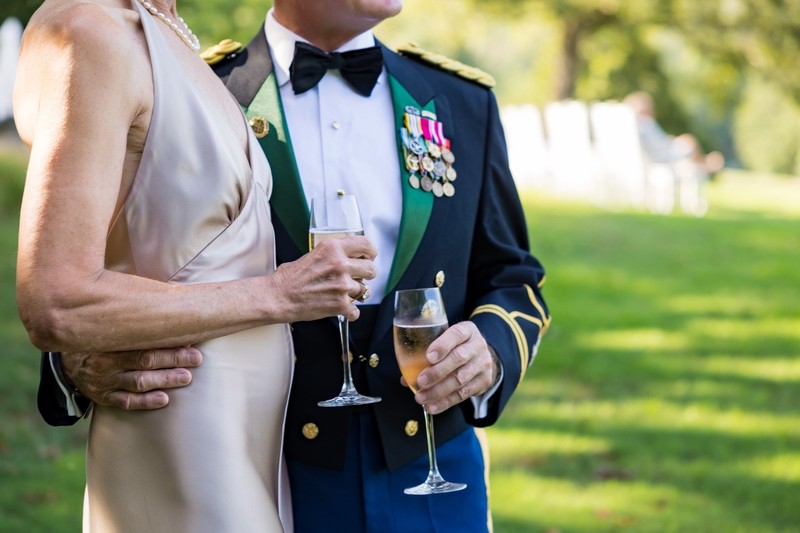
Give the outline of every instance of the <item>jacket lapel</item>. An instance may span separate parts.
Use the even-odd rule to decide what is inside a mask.
[[[403,146],[399,133],[403,125],[404,115],[407,108],[429,111],[435,113],[435,106],[432,100],[423,105],[418,103],[391,73],[389,79],[394,107],[395,123],[395,134],[397,138],[398,155],[402,185],[402,213],[399,230],[397,246],[386,286],[386,294],[391,293],[408,267],[415,252],[421,241],[430,216],[433,204],[433,195],[422,190],[411,187],[409,183],[409,172],[406,167]]]
[[[443,95],[436,95],[415,65],[384,47],[384,60],[389,75],[395,114],[395,134],[398,140],[398,155],[402,180],[403,201],[402,216],[395,255],[384,295],[372,335],[371,344],[376,345],[382,343],[386,335],[391,335],[394,299],[387,297],[398,288],[426,287],[433,285],[433,280],[420,279],[419,269],[408,270],[411,265],[432,260],[435,254],[432,249],[429,254],[417,254],[429,227],[444,227],[453,198],[436,198],[432,193],[411,187],[408,180],[409,174],[405,164],[402,141],[400,135],[406,106],[435,113],[437,120],[444,124],[446,134],[451,133],[446,129],[451,125],[448,101]]]
[[[270,204],[275,216],[281,222],[297,250],[296,256],[306,252],[308,248],[308,227],[309,211],[301,183],[288,129],[285,120],[263,24],[259,32],[242,53],[243,57],[233,60],[239,64],[223,77],[227,87],[233,93],[251,124],[263,121],[267,131],[258,140],[269,161],[273,176],[273,187]]]
[[[300,178],[292,146],[288,127],[285,121],[275,75],[271,73],[256,95],[251,105],[244,111],[249,120],[260,117],[268,122],[269,128],[267,134],[258,139],[261,146],[268,158],[273,175],[273,187],[270,203],[273,210],[301,254],[308,251],[308,236],[309,210]]]
[[[409,63],[400,59],[398,55],[383,47],[384,60],[388,73],[394,108],[395,126],[395,135],[397,139],[398,159],[401,172],[403,202],[401,219],[396,250],[386,287],[385,295],[389,295],[396,288],[415,256],[428,226],[435,203],[437,212],[443,202],[434,202],[435,198],[432,193],[411,187],[408,179],[410,174],[406,167],[402,140],[400,136],[404,115],[408,107],[423,111],[434,113],[439,121],[447,123],[443,113],[449,115],[446,100],[440,99],[434,100],[434,91],[419,72],[408,68]],[[445,205],[451,203],[445,200]]]
[[[231,56],[230,65],[226,70],[214,68],[228,89],[234,96],[243,108],[249,107],[257,93],[273,70],[273,66],[266,39],[264,26],[262,25],[259,31],[243,51],[235,57]]]

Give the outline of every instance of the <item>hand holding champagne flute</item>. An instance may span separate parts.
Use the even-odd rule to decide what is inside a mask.
[[[313,198],[310,208],[309,243],[310,250],[314,248],[324,241],[330,239],[364,235],[363,226],[355,195],[346,195],[340,192],[334,196]],[[361,395],[356,389],[353,382],[349,354],[349,323],[344,316],[338,315],[338,321],[341,344],[341,349],[344,371],[344,381],[340,392],[336,397],[317,403],[323,407],[337,407],[370,404],[380,401],[380,398]],[[368,286],[364,290],[359,300],[363,302],[368,296]]]
[[[395,351],[398,364],[404,379],[414,393],[418,390],[416,383],[419,374],[430,365],[426,356],[429,345],[449,327],[440,292],[438,288],[399,290],[395,295],[395,312],[393,326]],[[442,478],[437,465],[432,416],[423,408],[425,420],[429,461],[429,471],[427,479],[422,484],[404,490],[405,494],[420,495],[452,492],[465,489],[467,485],[463,483],[451,483]]]

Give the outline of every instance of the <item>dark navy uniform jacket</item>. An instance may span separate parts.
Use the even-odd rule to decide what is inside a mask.
[[[353,367],[358,391],[382,397],[382,402],[354,409],[374,411],[386,465],[391,471],[427,453],[422,411],[409,389],[400,384],[400,373],[394,357],[392,334],[393,290],[440,285],[450,324],[471,319],[501,359],[504,375],[500,389],[492,396],[487,417],[475,420],[473,404],[468,400],[436,417],[436,441],[440,445],[471,426],[489,426],[496,421],[534,358],[539,339],[549,323],[549,315],[540,291],[545,275],[541,263],[530,254],[525,219],[508,163],[506,145],[495,98],[490,89],[413,55],[403,56],[382,47],[397,112],[398,163],[403,171],[403,211],[397,252],[383,302],[368,311],[374,326],[361,334],[362,342],[353,344]],[[278,264],[295,260],[307,251],[308,210],[291,150],[291,140],[284,121],[263,29],[247,47],[214,65],[215,70],[242,105],[271,163],[274,183],[272,202]],[[285,452],[288,458],[319,466],[341,468],[344,460],[353,408],[320,408],[316,402],[336,395],[341,387],[342,373],[338,331],[334,319],[292,324],[296,363],[285,428]],[[399,133],[403,109],[407,106],[434,111],[454,154],[457,176],[454,195],[438,197],[409,185]],[[43,361],[39,397],[39,410],[50,425],[73,424],[78,418],[68,417],[47,361]]]

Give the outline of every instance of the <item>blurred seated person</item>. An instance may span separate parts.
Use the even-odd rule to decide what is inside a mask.
[[[684,180],[688,178],[705,179],[717,172],[724,166],[724,157],[720,152],[715,151],[705,154],[694,136],[688,132],[674,137],[665,132],[656,120],[653,100],[650,94],[639,90],[630,94],[622,101],[634,111],[637,119],[638,131],[642,149],[651,163],[671,164],[678,179]]]

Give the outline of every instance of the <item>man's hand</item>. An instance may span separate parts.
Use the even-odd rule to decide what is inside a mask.
[[[81,394],[97,404],[129,410],[157,409],[166,406],[169,401],[168,392],[161,390],[186,386],[192,381],[192,375],[188,368],[200,366],[203,357],[197,349],[189,347],[181,348],[107,353],[61,353],[62,367],[64,374]]]
[[[465,321],[452,326],[431,344],[425,356],[432,365],[419,374],[417,381],[419,389],[415,397],[418,403],[425,406],[429,413],[434,414],[440,413],[472,396],[481,395],[492,387],[499,378],[499,361],[473,322]]]

